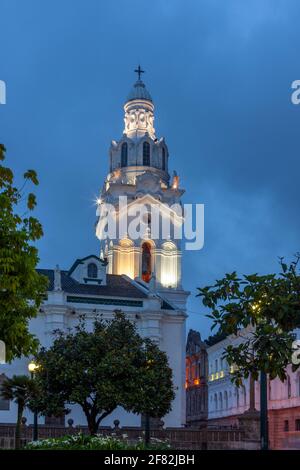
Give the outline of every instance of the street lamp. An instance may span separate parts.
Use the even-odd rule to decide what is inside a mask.
[[[33,441],[37,441],[38,439],[38,413],[36,408],[35,406],[34,413],[34,417],[33,436]],[[34,378],[34,374],[36,371],[38,367],[38,365],[32,361],[28,364],[28,369],[30,373],[32,379]]]
[[[260,373],[260,418],[261,440],[261,450],[268,450],[268,408],[267,385],[267,376],[266,372],[262,370]]]

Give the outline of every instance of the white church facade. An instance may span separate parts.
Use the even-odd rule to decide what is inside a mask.
[[[186,303],[189,293],[181,287],[181,251],[180,240],[175,237],[175,232],[182,223],[182,218],[171,206],[181,204],[180,199],[183,193],[179,186],[179,180],[176,174],[171,180],[168,170],[169,164],[169,152],[164,138],[157,138],[154,127],[154,103],[142,80],[139,76],[124,105],[125,117],[125,126],[121,140],[111,142],[109,157],[109,171],[98,200],[96,234],[100,241],[99,255],[91,255],[76,260],[69,269],[39,269],[50,280],[46,298],[36,318],[30,322],[30,331],[37,336],[42,346],[49,347],[53,340],[53,331],[58,329],[65,330],[75,326],[80,316],[84,313],[88,327],[92,325],[95,315],[102,314],[104,319],[111,319],[115,310],[120,309],[135,323],[141,335],[151,338],[167,354],[172,371],[176,393],[171,412],[163,418],[165,426],[179,427],[185,425],[185,341]],[[136,204],[143,204],[144,231],[138,239],[131,238],[124,220],[129,224]],[[102,425],[112,425],[117,418],[122,426],[140,426],[141,416],[128,413],[121,409],[117,409],[103,421]],[[23,358],[10,364],[0,364],[0,381],[15,374],[28,374],[28,364],[31,358]],[[16,419],[16,406],[0,399],[0,423],[14,423]],[[104,213],[107,203],[113,208],[117,229],[116,236],[106,236],[106,227]],[[162,224],[165,219],[171,220],[168,235],[164,238],[160,233],[154,237],[151,206]],[[68,418],[73,419],[75,425],[86,425],[85,417],[78,406],[72,406]],[[125,208],[120,206],[120,198],[127,198],[128,204]],[[33,422],[32,414],[26,411],[25,416],[29,424]],[[40,417],[39,422],[44,423],[46,418]]]
[[[242,385],[238,387],[231,381],[233,368],[229,366],[223,356],[227,345],[237,345],[244,341],[251,333],[250,329],[241,331],[237,336],[230,336],[212,345],[207,347],[208,375],[208,407],[207,412],[208,416],[207,427],[239,427],[243,418],[256,413],[259,421],[260,399],[260,380],[254,381],[250,378],[244,379]],[[286,369],[287,379],[282,383],[279,378],[273,380],[267,379],[268,421],[270,448],[275,449],[295,448],[299,449],[300,437],[300,370],[293,371],[291,363]],[[300,329],[294,331],[295,339],[300,339]]]

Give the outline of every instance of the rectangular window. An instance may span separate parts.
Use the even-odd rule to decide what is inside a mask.
[[[8,411],[10,408],[10,401],[3,398],[0,393],[0,410],[3,411]],[[4,374],[0,374],[0,387],[1,385],[5,379],[6,378]]]
[[[10,408],[10,403],[9,401],[4,399],[0,396],[0,411],[8,411]]]
[[[300,431],[300,419],[296,419],[295,422],[295,429],[296,431]]]
[[[285,432],[289,431],[289,422],[290,421],[286,420],[284,422],[284,430]]]

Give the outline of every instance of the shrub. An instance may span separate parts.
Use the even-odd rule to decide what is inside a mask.
[[[58,438],[50,438],[29,442],[25,447],[26,450],[141,450],[145,449],[160,450],[166,450],[170,448],[169,442],[153,438],[151,438],[151,443],[146,447],[142,438],[139,438],[137,442],[131,443],[123,439],[112,436],[104,436],[99,434],[95,436],[80,434],[74,435],[69,435]]]

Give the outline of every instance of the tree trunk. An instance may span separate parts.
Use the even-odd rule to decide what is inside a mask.
[[[96,435],[99,427],[99,423],[97,422],[96,417],[93,412],[85,411],[86,419],[87,419],[88,427],[90,435]]]
[[[90,435],[96,435],[98,431],[101,421],[106,417],[113,412],[116,407],[113,408],[109,410],[105,411],[97,418],[99,410],[94,406],[91,408],[85,405],[81,405],[87,420],[89,432],[90,432]]]
[[[19,403],[18,405],[17,416],[17,420],[15,434],[15,448],[16,450],[21,448],[21,426],[23,410],[23,405],[22,407]]]
[[[91,420],[88,422],[88,426],[90,434],[91,435],[93,436],[97,434],[98,428],[98,426],[95,420]]]

